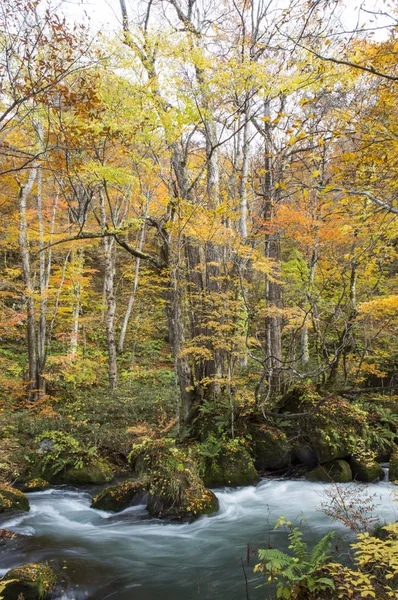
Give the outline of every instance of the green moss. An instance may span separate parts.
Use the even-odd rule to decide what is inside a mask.
[[[8,511],[24,511],[26,512],[30,510],[29,502],[27,497],[20,491],[5,484],[0,485],[0,513]]]
[[[218,508],[218,503],[213,493],[205,488],[199,475],[196,463],[191,455],[175,445],[174,441],[170,439],[147,439],[142,443],[133,447],[129,459],[137,475],[145,478],[148,482],[148,490],[149,494],[147,508],[151,515],[163,518],[173,518],[183,520],[192,520],[204,514],[209,514]]]
[[[252,434],[254,442],[255,467],[260,471],[271,470],[278,470],[289,466],[290,462],[291,449],[286,436],[280,429],[262,424],[259,424],[255,429]]]
[[[337,459],[318,466],[306,474],[306,479],[310,481],[329,482],[334,481],[332,482],[344,483],[352,480],[352,475],[350,466],[345,460]]]
[[[145,493],[147,492],[147,483],[143,481],[133,481],[129,480],[117,485],[105,488],[98,495],[94,497],[92,502],[91,507],[100,510],[118,512],[126,508],[139,498],[143,498]]]
[[[353,478],[358,481],[371,483],[372,482],[379,481],[383,476],[383,471],[379,464],[375,461],[366,462],[363,460],[352,457],[350,462]]]
[[[36,564],[26,564],[8,571],[4,579],[7,580],[14,580],[9,582],[2,593],[4,600],[15,600],[22,597],[25,600],[42,600],[48,597],[49,594],[56,584],[57,578],[52,568],[46,563],[38,563]]]
[[[24,493],[40,491],[48,489],[50,487],[50,483],[47,481],[41,478],[35,478],[28,481],[22,486],[22,490]]]
[[[253,460],[245,448],[240,447],[233,452],[221,454],[214,458],[206,468],[204,476],[204,482],[207,487],[238,486],[252,485],[258,482],[259,476],[254,466]]]
[[[57,477],[55,479],[57,482],[81,485],[90,484],[101,484],[111,482],[114,476],[112,468],[110,466],[105,460],[98,459],[89,464],[85,465],[80,468],[71,468],[67,469]]]

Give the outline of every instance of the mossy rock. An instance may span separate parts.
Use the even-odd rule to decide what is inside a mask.
[[[206,467],[203,479],[206,487],[241,486],[256,484],[259,479],[259,475],[254,465],[253,460],[249,454],[243,447],[233,452],[218,456],[213,459],[210,464]]]
[[[147,484],[142,481],[135,481],[127,480],[117,485],[108,487],[104,489],[97,495],[92,500],[91,508],[107,511],[118,512],[123,510],[129,506],[134,504],[138,504],[144,501],[147,496]]]
[[[2,593],[3,600],[16,600],[19,598],[26,600],[43,600],[48,597],[57,582],[57,578],[52,568],[46,563],[39,563],[35,564],[26,564],[8,571],[0,583],[4,583],[10,581],[5,587]]]
[[[361,482],[371,483],[376,481],[380,481],[383,477],[383,470],[380,465],[380,464],[374,461],[367,463],[363,460],[352,457],[350,462],[353,478],[358,481]]]
[[[283,397],[279,405],[279,412],[284,413],[290,413],[294,414],[304,412],[310,407],[313,407],[315,403],[319,401],[320,397],[315,388],[315,387],[310,384],[296,384],[287,391],[287,392]]]
[[[204,515],[209,515],[219,510],[219,502],[217,497],[211,490],[205,489],[199,499],[194,497],[190,498],[192,504],[188,504],[184,502],[179,504],[173,502],[169,499],[158,493],[153,489],[149,495],[148,500],[147,509],[150,515],[155,517],[162,518],[166,517],[170,519],[186,520],[190,521]]]
[[[285,434],[277,428],[264,425],[260,425],[257,429],[254,435],[254,450],[255,460],[254,465],[256,469],[260,471],[271,470],[278,470],[286,468],[290,465],[291,457],[291,450],[290,445]]]
[[[11,511],[22,511],[26,512],[30,510],[29,502],[25,494],[18,490],[6,484],[2,484],[0,487],[0,513]]]
[[[53,482],[60,483],[81,485],[94,484],[102,484],[111,482],[114,477],[113,470],[107,462],[100,459],[80,468],[69,468],[60,474],[53,478]]]
[[[167,438],[161,439],[146,439],[140,444],[133,446],[129,459],[137,475],[148,483],[148,498],[147,509],[152,516],[163,518],[185,520],[191,521],[201,516],[218,510],[218,500],[211,491],[206,489],[198,471],[197,463],[190,451],[176,446],[174,440]]]
[[[319,432],[319,435],[313,439],[313,446],[318,463],[321,464],[334,460],[339,459],[344,459],[350,455],[350,450],[344,439],[340,439],[337,443],[333,445],[329,443],[325,439],[325,433],[327,430]]]
[[[4,529],[0,529],[0,546],[4,546],[12,542],[18,541],[18,540],[26,538],[26,536],[22,534],[17,533]]]
[[[22,487],[22,492],[27,493],[41,491],[43,491],[50,488],[50,484],[47,480],[40,478],[34,478],[24,483]]]
[[[389,474],[389,480],[394,483],[398,481],[398,452],[395,452],[391,457],[390,461]]]
[[[344,483],[352,480],[352,474],[350,466],[346,461],[340,459],[334,460],[318,466],[314,469],[307,473],[306,478],[308,481],[317,482],[315,481],[324,482],[329,482]]]

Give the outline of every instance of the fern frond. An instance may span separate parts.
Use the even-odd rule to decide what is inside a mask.
[[[259,549],[258,553],[260,560],[264,561],[271,570],[278,570],[285,569],[288,567],[292,567],[296,562],[293,557],[290,556],[283,552],[276,549]]]
[[[334,537],[334,530],[325,535],[316,545],[311,552],[309,561],[312,568],[317,568],[325,563],[330,553],[331,548],[331,544]]]
[[[298,559],[302,562],[306,562],[308,559],[308,548],[307,544],[302,541],[303,533],[297,528],[292,528],[292,529],[289,535],[290,544],[289,548],[291,548]]]

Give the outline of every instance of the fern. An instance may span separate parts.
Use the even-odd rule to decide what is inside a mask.
[[[309,561],[311,565],[316,565],[318,568],[324,565],[328,559],[330,554],[332,541],[336,532],[332,531],[325,535],[316,545],[313,549],[310,555]]]
[[[294,528],[290,522],[281,517],[276,526],[281,524],[289,527],[290,531],[288,536],[290,543],[289,547],[293,552],[292,556],[276,549],[262,549],[258,551],[259,560],[263,561],[255,566],[255,571],[263,572],[267,577],[266,584],[277,580],[277,598],[283,598],[287,600],[293,597],[300,589],[306,589],[312,593],[321,591],[327,588],[335,588],[333,580],[325,576],[321,569],[329,559],[334,531],[326,534],[309,553],[307,544],[302,540],[303,534],[298,528]]]
[[[307,544],[302,541],[303,533],[297,528],[292,528],[289,537],[290,543],[289,548],[292,549],[296,557],[302,562],[306,562],[308,559],[308,548]]]

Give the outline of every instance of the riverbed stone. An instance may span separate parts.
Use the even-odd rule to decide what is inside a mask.
[[[148,483],[148,498],[147,509],[150,514],[159,518],[185,520],[191,521],[201,516],[218,510],[218,501],[213,493],[206,488],[198,470],[198,464],[190,449],[185,449],[176,445],[175,440],[167,438],[147,439],[141,443],[133,446],[129,459],[138,478],[144,478]]]
[[[20,598],[24,600],[43,600],[47,598],[56,584],[57,578],[52,568],[46,563],[37,563],[35,564],[26,564],[8,571],[4,577],[0,582],[0,584],[6,584],[4,590],[1,592],[3,600],[16,600]]]
[[[353,477],[356,481],[370,483],[381,480],[384,474],[380,464],[375,461],[366,461],[362,459],[358,458],[352,457],[350,463],[351,468]]]
[[[6,484],[0,484],[0,513],[11,511],[22,511],[26,512],[30,510],[29,502],[25,494],[18,490]]]
[[[50,484],[47,480],[40,478],[34,478],[24,483],[22,487],[22,492],[27,493],[41,491],[43,491],[50,488]]]
[[[345,460],[337,459],[326,463],[322,465],[318,465],[315,469],[311,470],[306,476],[307,480],[311,481],[344,483],[352,480],[352,474],[350,466]]]
[[[191,521],[203,515],[209,515],[219,510],[219,502],[216,496],[211,490],[204,489],[200,497],[191,496],[188,503],[184,500],[181,502],[176,502],[160,493],[153,488],[149,495],[148,500],[147,509],[150,515],[156,517],[161,518],[176,519],[186,521]]]
[[[145,501],[147,497],[147,483],[141,480],[127,480],[117,485],[108,487],[107,487],[94,497],[92,501],[91,508],[107,511],[115,512],[119,512],[131,505],[140,503]]]
[[[14,532],[4,529],[0,529],[0,546],[5,546],[9,544],[11,542],[16,542],[19,540],[26,538],[26,536],[22,534]]]

